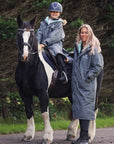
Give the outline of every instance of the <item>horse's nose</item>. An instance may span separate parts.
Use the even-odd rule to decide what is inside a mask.
[[[23,56],[22,54],[21,59],[21,61],[25,61],[27,58],[27,56]]]

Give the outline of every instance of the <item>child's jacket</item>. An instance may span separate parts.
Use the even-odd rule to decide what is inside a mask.
[[[37,32],[36,35],[36,36],[38,40],[39,44],[44,44],[49,50],[52,54],[52,55],[57,56],[55,55],[60,54],[64,55],[63,51],[62,53],[63,46],[62,44],[64,40],[65,34],[63,28],[63,20],[61,19],[56,20],[52,20],[50,24],[49,21],[49,17],[45,17],[47,18],[41,22],[40,27]]]

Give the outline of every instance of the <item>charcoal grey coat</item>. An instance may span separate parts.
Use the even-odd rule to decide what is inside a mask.
[[[100,52],[99,54],[95,48],[95,55],[91,54],[90,56],[91,46],[89,46],[84,50],[86,51],[81,51],[81,53],[79,53],[79,48],[77,44],[76,45],[74,49],[74,56],[72,74],[72,93],[73,103],[72,107],[73,113],[73,118],[75,119],[79,119],[94,120],[95,118],[95,112],[94,114],[95,108],[96,88],[97,86],[96,78],[103,68],[103,63],[104,65],[103,59],[103,57]]]
[[[37,38],[39,43],[42,44],[44,44],[49,50],[52,54],[52,55],[56,56],[58,53],[64,55],[63,50],[62,52],[63,47],[62,43],[63,43],[65,35],[63,28],[63,21],[62,19],[56,20],[54,20],[50,23],[48,23],[49,20],[47,16],[46,19],[41,22],[40,27],[37,32],[36,35]]]

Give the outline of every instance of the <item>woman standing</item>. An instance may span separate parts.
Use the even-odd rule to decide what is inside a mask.
[[[87,24],[83,24],[79,29],[77,37],[77,42],[75,43],[74,54],[73,66],[72,75],[72,93],[73,103],[72,107],[73,115],[73,119],[79,119],[80,125],[80,136],[77,140],[72,142],[72,144],[88,144],[89,138],[88,133],[89,121],[95,119],[95,105],[96,93],[97,83],[96,78],[102,70],[103,68],[104,63],[103,61],[103,57],[101,53],[100,43],[99,41],[94,34],[92,28]]]

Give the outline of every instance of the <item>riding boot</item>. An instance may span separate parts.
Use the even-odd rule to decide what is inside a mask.
[[[68,82],[67,71],[65,65],[64,59],[62,55],[60,54],[59,53],[56,57],[58,65],[59,65],[59,67],[58,80],[59,80],[63,82],[63,84],[66,84]]]
[[[80,137],[75,141],[72,142],[72,144],[90,144],[88,143],[89,141],[88,131],[81,131],[80,133]]]

